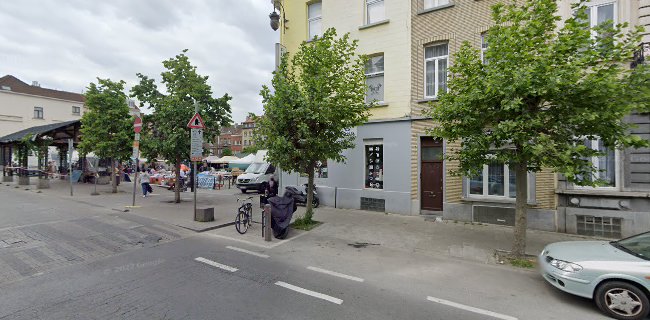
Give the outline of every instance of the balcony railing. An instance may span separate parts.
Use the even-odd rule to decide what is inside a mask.
[[[650,57],[650,42],[645,42],[647,43],[642,43],[639,47],[639,49],[634,53],[633,60],[630,65],[631,69],[636,67],[640,64],[643,64],[645,61],[645,57]]]

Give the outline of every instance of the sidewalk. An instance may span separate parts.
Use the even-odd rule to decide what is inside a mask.
[[[91,195],[95,188],[95,184],[73,183],[73,197],[70,196],[70,183],[66,180],[50,180],[50,189],[37,189],[37,178],[31,178],[30,186],[18,186],[22,189],[28,189],[32,192],[37,192],[94,206],[137,215],[175,225],[198,232],[209,230],[231,224],[234,220],[237,206],[236,197],[244,198],[236,188],[217,191],[211,190],[198,189],[197,198],[197,208],[213,207],[215,220],[211,222],[196,222],[193,218],[193,192],[181,192],[181,203],[174,203],[174,192],[158,186],[152,185],[153,193],[143,199],[140,185],[136,186],[135,207],[131,207],[133,200],[133,182],[122,182],[118,187],[118,193],[111,193],[111,185],[97,185],[97,191],[100,195]],[[13,187],[17,186],[17,180],[12,183],[3,183],[3,185],[9,184]],[[258,197],[254,193],[249,196]]]
[[[31,192],[36,191],[75,201],[150,218],[213,236],[243,242],[263,248],[272,248],[303,236],[320,239],[337,239],[354,246],[380,245],[385,248],[427,255],[444,255],[493,264],[495,250],[510,250],[512,244],[513,232],[511,227],[450,221],[430,221],[421,216],[406,216],[358,210],[338,209],[327,207],[320,207],[315,210],[314,219],[323,222],[322,225],[308,232],[292,229],[287,240],[282,241],[275,239],[271,242],[265,242],[261,236],[261,224],[254,224],[245,235],[238,234],[232,225],[238,205],[235,199],[253,196],[254,212],[254,221],[260,221],[261,215],[257,194],[243,195],[236,188],[221,190],[207,190],[199,189],[197,207],[215,207],[215,222],[193,222],[193,195],[190,191],[181,193],[182,203],[173,203],[174,193],[163,188],[154,186],[154,195],[142,198],[139,188],[136,196],[136,208],[126,208],[132,204],[132,183],[123,183],[118,188],[120,192],[116,194],[110,193],[111,185],[98,185],[99,196],[90,196],[94,188],[93,184],[74,184],[74,196],[70,198],[68,182],[51,180],[51,189],[36,190],[36,181],[30,186]],[[545,245],[553,242],[592,239],[587,237],[560,233],[527,230],[527,253],[537,255]],[[305,207],[298,207],[298,211],[294,214],[294,218],[304,215]]]

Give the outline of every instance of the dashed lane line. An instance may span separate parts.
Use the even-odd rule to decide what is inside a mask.
[[[227,246],[226,248],[232,250],[244,253],[255,256],[263,258],[269,258],[269,255],[264,254],[248,250],[236,247],[231,246]]]
[[[275,284],[293,291],[301,293],[307,295],[334,303],[339,305],[342,304],[343,300],[327,295],[306,289],[293,285],[280,281],[279,281],[275,283]]]
[[[310,266],[307,269],[318,272],[338,277],[354,281],[360,282],[364,282],[364,279],[357,277],[344,274],[324,269],[316,267]]]
[[[211,266],[225,270],[231,272],[235,272],[239,269],[230,266],[224,265],[214,261],[206,259],[202,257],[199,257],[195,258],[196,261],[204,263]]]
[[[427,300],[441,304],[453,307],[472,312],[500,319],[507,320],[518,320],[518,318],[482,309],[469,306],[454,302],[429,296],[428,295]]]

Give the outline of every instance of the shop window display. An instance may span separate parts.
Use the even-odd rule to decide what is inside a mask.
[[[365,188],[376,189],[383,189],[383,145],[365,145],[366,161],[366,171]]]

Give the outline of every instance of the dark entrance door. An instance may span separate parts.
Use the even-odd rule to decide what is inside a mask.
[[[421,137],[421,210],[442,211],[443,207],[443,162],[442,158],[443,152],[442,141],[434,139],[430,137]]]

